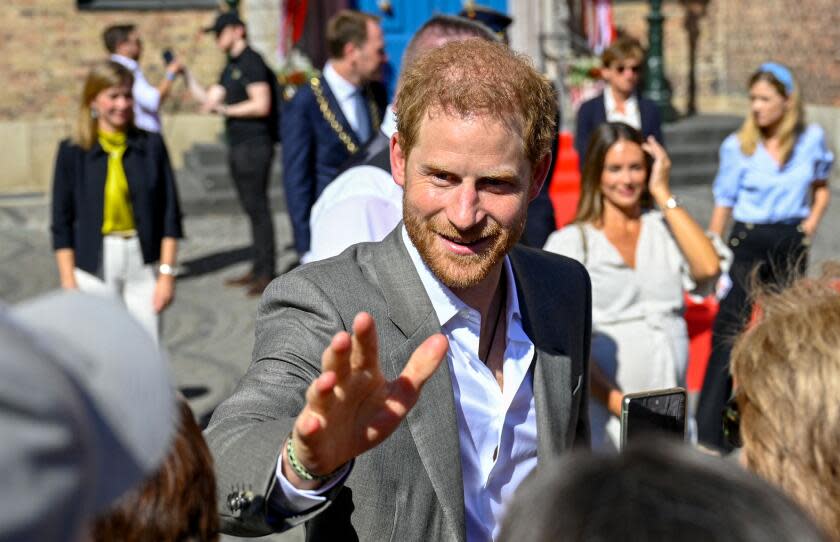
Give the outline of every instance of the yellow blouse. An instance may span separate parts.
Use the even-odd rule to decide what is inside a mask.
[[[122,161],[123,156],[127,146],[125,133],[112,133],[99,131],[98,140],[101,146],[108,154],[107,172],[104,190],[104,201],[102,233],[105,234],[135,230],[135,226],[131,204],[129,187]]]

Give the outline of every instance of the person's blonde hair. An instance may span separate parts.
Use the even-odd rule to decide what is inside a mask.
[[[407,157],[418,140],[420,125],[431,112],[467,117],[474,115],[487,115],[513,126],[522,136],[525,156],[533,166],[551,152],[552,141],[555,136],[556,96],[555,92],[548,80],[535,70],[529,58],[513,51],[505,45],[477,39],[470,39],[450,43],[422,54],[408,66],[400,79],[396,112],[400,146]]]
[[[627,141],[635,143],[641,147],[643,140],[641,132],[626,124],[618,122],[610,122],[599,125],[593,132],[589,140],[581,176],[581,188],[574,223],[596,223],[601,220],[604,208],[601,187],[605,158],[609,150],[618,142]],[[648,190],[646,181],[641,198],[641,204],[644,209],[652,206],[652,199]],[[645,153],[646,176],[650,171],[650,165]]]
[[[738,339],[732,352],[731,369],[741,416],[740,427],[746,463],[750,469],[779,486],[797,501],[835,541],[840,539],[840,395],[840,263],[826,265],[821,279],[801,279],[781,291],[759,295],[757,299],[759,310],[757,322]]]
[[[86,150],[90,149],[96,140],[98,127],[97,120],[91,113],[91,103],[100,92],[110,87],[126,84],[131,87],[134,79],[132,73],[120,64],[109,60],[96,63],[90,70],[83,86],[74,134],[72,138],[73,142]]]
[[[610,68],[613,63],[620,62],[630,59],[632,59],[642,63],[645,58],[645,51],[641,44],[637,39],[627,36],[620,37],[604,50],[601,56],[601,60],[603,67]]]
[[[748,86],[749,90],[759,81],[767,82],[783,97],[790,100],[791,105],[785,113],[778,126],[777,133],[780,143],[780,155],[782,164],[786,164],[792,154],[797,137],[801,134],[804,128],[805,117],[798,84],[794,79],[793,88],[789,94],[785,86],[772,73],[759,70],[750,77]],[[747,156],[752,156],[763,136],[761,130],[756,123],[753,114],[748,114],[737,134],[739,140],[742,153]]]

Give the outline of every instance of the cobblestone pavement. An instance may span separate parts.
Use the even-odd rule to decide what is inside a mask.
[[[247,271],[249,232],[244,216],[237,213],[225,214],[198,214],[186,217],[184,223],[187,236],[179,250],[182,276],[178,279],[176,299],[164,318],[164,344],[171,358],[175,379],[199,417],[206,419],[214,407],[230,393],[249,364],[253,340],[253,324],[257,300],[245,298],[242,290],[222,286],[224,278]],[[25,202],[0,200],[0,302],[15,303],[57,287],[58,281],[48,235],[47,208],[43,201]],[[811,254],[812,270],[820,262],[830,258],[840,258],[840,191],[834,188],[834,203],[822,225]],[[675,189],[688,210],[704,224],[712,207],[710,191],[707,187],[684,187]],[[293,261],[289,223],[286,214],[276,214],[275,221],[278,244],[278,272],[287,269]],[[286,542],[302,540],[302,530],[269,538]]]
[[[163,317],[163,336],[165,347],[171,359],[174,377],[179,388],[188,398],[197,416],[205,421],[216,405],[229,395],[249,364],[253,342],[256,299],[247,298],[242,289],[223,287],[224,278],[244,273],[248,268],[248,251],[249,229],[243,214],[207,214],[185,217],[184,228],[187,236],[179,247],[180,276],[177,283],[176,299]],[[8,204],[0,200],[0,302],[15,303],[58,287],[58,277],[50,247],[46,206],[41,202]],[[278,247],[287,247],[278,253],[278,272],[287,269],[295,259],[290,246],[291,235],[287,215],[278,213],[275,217]],[[260,539],[287,542],[303,541],[302,528],[286,533]]]

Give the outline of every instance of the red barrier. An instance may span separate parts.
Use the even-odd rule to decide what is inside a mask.
[[[559,136],[558,153],[553,174],[549,188],[549,197],[554,207],[556,227],[561,228],[571,222],[574,218],[579,197],[580,185],[579,160],[578,155],[573,145],[573,135],[569,132],[561,132]]]
[[[687,324],[689,339],[689,358],[686,379],[686,387],[689,392],[699,392],[702,388],[709,356],[711,349],[712,327],[719,308],[718,302],[714,296],[708,296],[699,303],[694,302],[687,294],[685,300],[686,307],[685,318]]]

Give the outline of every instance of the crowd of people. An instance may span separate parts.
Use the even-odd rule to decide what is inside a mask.
[[[375,16],[343,9],[326,23],[329,59],[322,72],[281,104],[275,75],[248,43],[245,23],[233,12],[221,13],[207,29],[228,59],[217,83],[205,88],[174,55],[159,86],[149,84],[138,65],[143,45],[134,25],[111,26],[102,34],[109,57],[92,66],[82,87],[74,134],[60,145],[55,165],[51,228],[60,282],[65,291],[12,308],[0,307],[0,335],[10,347],[1,353],[0,426],[24,436],[0,447],[0,465],[16,505],[0,507],[0,540],[217,540],[220,533],[254,536],[304,525],[311,540],[590,540],[610,537],[703,540],[840,540],[840,410],[834,398],[840,384],[840,265],[827,265],[819,278],[805,278],[808,248],[830,201],[828,182],[834,159],[821,128],[804,120],[800,89],[790,69],[773,61],[760,65],[748,82],[750,109],[740,130],[723,141],[708,231],[683,207],[671,189],[669,160],[656,105],[637,94],[645,51],[637,41],[621,37],[603,53],[604,92],[578,110],[575,144],[581,157],[580,197],[574,222],[552,233],[541,207],[557,150],[559,114],[555,89],[532,63],[482,23],[463,16],[436,15],[420,27],[407,46],[394,98],[387,104],[378,73],[386,59],[381,25]],[[247,274],[227,281],[259,297],[252,364],[201,433],[185,400],[173,391],[160,343],[160,314],[174,299],[178,241],[183,235],[177,185],[160,130],[159,106],[181,74],[202,112],[224,116],[231,176],[251,227],[255,258]],[[686,292],[722,298],[697,418],[702,451],[665,439],[619,449],[622,400],[627,393],[684,386],[689,353],[683,300]],[[275,239],[267,193],[276,141],[282,140],[283,182],[297,251],[304,264],[275,279]]]

